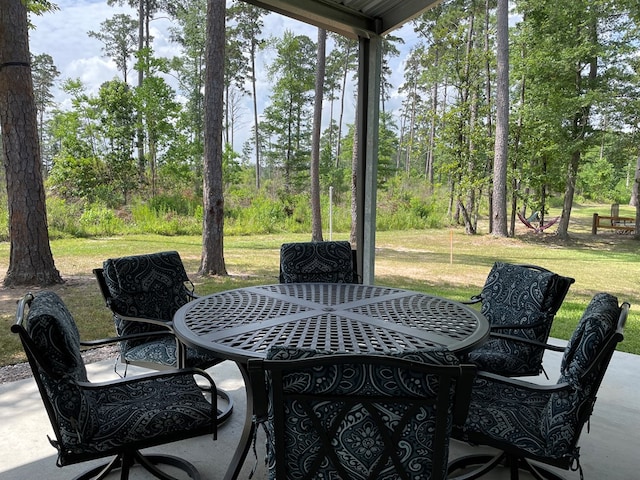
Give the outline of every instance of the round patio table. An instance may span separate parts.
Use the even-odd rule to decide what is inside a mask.
[[[183,306],[174,316],[174,328],[177,336],[185,344],[204,349],[226,359],[236,362],[244,378],[247,396],[247,414],[244,431],[225,478],[237,478],[249,448],[254,431],[252,394],[246,365],[249,358],[264,358],[270,346],[279,345],[351,353],[386,353],[444,347],[462,356],[486,340],[489,334],[489,322],[476,310],[458,302],[427,294],[390,287],[373,285],[318,283],[292,283],[249,287],[232,290],[201,297]]]

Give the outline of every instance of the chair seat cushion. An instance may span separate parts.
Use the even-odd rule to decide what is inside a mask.
[[[144,443],[158,443],[183,439],[186,432],[190,432],[187,436],[193,436],[191,432],[201,430],[203,434],[212,430],[212,407],[191,375],[170,376],[172,377],[151,378],[133,383],[122,382],[113,384],[105,388],[87,390],[87,394],[92,398],[99,427],[90,438],[84,438],[82,445],[76,445],[79,452],[85,453],[89,451],[98,452],[110,451],[139,442]]]
[[[492,372],[498,372],[503,375],[514,376],[537,375],[540,369],[539,366],[543,356],[544,350],[521,342],[510,341],[495,337],[490,339],[481,346],[468,354],[468,360],[477,365],[480,370]]]
[[[123,354],[125,362],[132,363],[141,363],[148,362],[173,367],[177,367],[177,350],[176,337],[169,335],[167,336],[158,337],[153,340],[128,348]],[[207,368],[221,362],[220,358],[208,353],[187,346],[187,357],[185,366],[190,367]]]
[[[533,455],[552,456],[555,452],[547,452],[546,441],[541,432],[541,426],[543,415],[549,400],[549,395],[539,392],[517,388],[513,385],[496,382],[479,377],[474,382],[471,401],[467,419],[462,430],[463,439],[467,441],[466,432],[478,433],[493,439],[497,442],[504,442],[529,452]],[[565,452],[557,452],[561,456]]]

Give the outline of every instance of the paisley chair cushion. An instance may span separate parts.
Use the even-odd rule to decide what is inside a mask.
[[[103,265],[104,269],[105,280],[112,296],[112,308],[122,315],[164,320],[170,321],[177,310],[191,299],[189,291],[184,284],[189,281],[178,252],[171,251],[142,255],[130,256],[106,260]]]
[[[178,440],[182,433],[210,428],[212,421],[212,413],[211,406],[203,397],[202,391],[192,377],[187,375],[169,377],[149,378],[144,380],[138,379],[134,387],[126,383],[114,383],[104,388],[86,391],[86,394],[97,407],[96,414],[98,428],[91,437],[85,439],[81,448],[85,451],[94,452],[107,451],[142,441],[171,441]]]
[[[46,370],[40,366],[38,373],[53,409],[60,432],[62,442],[71,448],[81,445],[84,439],[92,437],[98,428],[97,405],[83,394],[75,382],[87,382],[87,375],[80,351],[80,339],[77,327],[70,313],[56,293],[49,291],[44,291],[37,294],[32,301],[25,325],[26,333],[31,337],[40,356],[42,364],[48,366]]]
[[[358,395],[389,397],[388,401],[381,400],[377,410],[387,424],[394,425],[401,421],[409,406],[393,400],[399,395],[423,398],[436,398],[439,386],[437,377],[388,366],[343,365],[320,366],[284,374],[283,382],[286,393],[351,396]],[[371,419],[371,413],[361,404],[353,405],[346,416],[340,419],[344,405],[340,401],[320,399],[312,405],[313,413],[321,423],[324,430],[338,428],[332,438],[341,439],[334,446],[341,465],[348,471],[350,479],[367,478],[382,452],[382,434]],[[284,406],[285,422],[285,446],[288,478],[302,478],[323,449],[317,430],[311,427],[313,421],[301,402],[287,399]],[[430,478],[434,445],[435,418],[444,412],[436,412],[434,405],[427,406],[421,405],[404,426],[398,448],[412,479]],[[388,355],[417,362],[439,365],[459,365],[457,357],[448,351],[434,350]],[[267,359],[292,360],[325,355],[329,352],[281,347],[274,347],[268,351]],[[268,435],[267,456],[271,480],[275,480],[275,445],[272,427]],[[397,479],[397,472],[388,458],[377,478],[384,480]],[[454,389],[449,390],[449,411],[443,413],[448,416],[446,442],[447,450],[451,424]],[[331,478],[329,461],[326,457],[322,462],[321,478]],[[273,410],[270,404],[270,421],[266,425],[273,425]],[[443,468],[443,479],[447,464],[445,457]]]
[[[281,246],[280,255],[280,283],[320,282],[343,283],[356,283],[353,265],[353,261],[351,244],[346,241],[328,241],[324,242],[314,242],[286,243]]]

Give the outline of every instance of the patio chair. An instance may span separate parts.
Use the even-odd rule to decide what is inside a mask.
[[[355,252],[348,241],[324,241],[322,242],[303,242],[282,244],[280,251],[280,270],[279,279],[280,283],[322,282],[327,283],[360,283],[356,265]]]
[[[112,313],[117,335],[128,338],[120,342],[120,359],[126,366],[135,365],[158,370],[170,368],[191,367],[206,369],[220,363],[222,359],[212,354],[181,344],[173,332],[172,327],[173,316],[180,307],[196,297],[193,286],[188,277],[178,252],[173,251],[106,259],[103,263],[103,268],[93,270],[106,304]],[[219,405],[224,405],[218,415],[219,422],[223,422],[231,415],[233,408],[233,401],[226,391],[218,389]]]
[[[114,469],[121,469],[121,479],[127,479],[130,469],[137,463],[157,477],[167,480],[173,478],[157,466],[164,464],[181,470],[194,479],[200,479],[197,469],[184,459],[168,455],[143,455],[139,450],[206,434],[216,435],[216,396],[211,403],[207,400],[193,376],[215,388],[214,380],[205,372],[197,369],[174,370],[97,383],[92,383],[88,380],[80,349],[82,344],[75,322],[63,302],[54,292],[42,291],[34,295],[28,294],[19,302],[15,323],[10,329],[20,337],[46,410],[54,430],[55,440],[48,439],[58,452],[57,466],[62,467],[91,460],[114,456],[113,460],[77,476],[76,480],[103,478]],[[104,344],[121,340],[113,337],[92,344]]]
[[[519,470],[526,470],[537,479],[562,480],[560,476],[534,461],[568,470],[579,470],[582,479],[582,469],[579,462],[579,448],[577,444],[583,427],[591,415],[599,387],[616,346],[623,338],[623,332],[629,308],[628,302],[618,306],[617,297],[604,293],[596,294],[587,307],[564,351],[559,379],[555,385],[542,385],[480,372],[474,382],[469,414],[465,423],[454,428],[453,437],[477,445],[491,446],[501,450],[497,455],[473,455],[460,458],[450,462],[449,471],[452,475],[457,471],[465,474],[449,477],[459,480],[471,480],[482,476],[497,466],[504,465],[511,469],[511,479],[518,479]]]
[[[409,352],[395,355],[330,354],[326,352],[293,348],[273,347],[268,351],[266,360],[251,359],[248,365],[253,388],[256,414],[259,421],[266,421],[267,441],[267,459],[270,480],[332,478],[350,480],[445,479],[452,418],[465,418],[470,386],[475,370],[473,365],[461,365],[453,354],[443,350]]]
[[[534,376],[544,372],[542,362],[553,320],[574,280],[573,278],[558,275],[544,268],[532,265],[518,265],[496,262],[489,273],[481,293],[471,299],[470,303],[481,302],[481,312],[489,321],[491,330],[489,340],[481,346],[469,353],[468,360],[477,365],[480,370],[486,371],[506,376]]]

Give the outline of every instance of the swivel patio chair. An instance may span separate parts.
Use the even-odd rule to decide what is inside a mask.
[[[445,479],[452,418],[465,419],[469,390],[475,370],[473,365],[461,365],[453,354],[444,350],[418,351],[392,355],[358,355],[340,354],[293,348],[273,347],[268,351],[266,360],[252,359],[248,365],[254,393],[256,415],[259,421],[266,421],[267,441],[267,457],[270,480],[333,478],[343,480]]]
[[[93,270],[106,304],[112,313],[117,335],[129,338],[120,342],[120,359],[126,366],[135,365],[158,370],[181,367],[192,367],[207,369],[221,362],[220,358],[208,353],[181,344],[174,334],[172,327],[173,316],[177,310],[189,301],[195,298],[194,288],[188,277],[178,251],[168,251],[149,254],[129,256],[109,259],[103,262],[103,268]],[[218,418],[219,422],[225,421],[232,413],[233,403],[231,398],[225,391],[218,389],[218,395],[222,401]]]
[[[19,335],[55,434],[55,440],[48,439],[58,452],[57,465],[59,467],[111,456],[116,456],[111,462],[95,467],[76,477],[76,480],[103,479],[114,469],[121,469],[121,479],[127,479],[131,468],[137,463],[157,477],[165,480],[173,478],[157,466],[165,464],[181,470],[194,479],[200,479],[197,469],[184,459],[168,455],[143,455],[139,450],[206,434],[216,434],[216,395],[210,403],[205,397],[194,376],[215,390],[214,380],[205,372],[197,369],[188,369],[159,372],[106,382],[92,383],[88,380],[80,349],[82,344],[75,322],[63,302],[54,292],[42,291],[34,295],[28,294],[19,302],[15,323],[10,330]],[[93,345],[121,341],[117,337],[92,343]],[[44,471],[43,478],[49,478]]]
[[[536,462],[565,469],[579,470],[581,479],[583,474],[579,461],[579,448],[577,444],[583,427],[590,417],[596,400],[596,396],[608,365],[617,345],[623,338],[623,332],[629,308],[628,302],[618,306],[617,297],[604,293],[596,294],[587,307],[564,351],[559,379],[555,385],[542,385],[480,372],[474,382],[468,416],[465,423],[454,427],[453,437],[473,444],[491,446],[502,451],[496,455],[473,455],[460,458],[450,462],[449,471],[452,475],[458,472],[463,474],[449,477],[458,480],[471,480],[482,476],[497,466],[505,466],[511,470],[511,480],[517,479],[520,470],[526,470],[539,480],[562,480],[560,476]]]
[[[490,323],[490,338],[486,343],[469,353],[468,360],[477,365],[480,370],[507,376],[534,376],[544,372],[542,362],[553,320],[574,280],[573,278],[561,276],[541,267],[530,265],[518,265],[496,262],[490,272],[481,293],[467,303],[481,302],[481,312]]]
[[[348,241],[325,241],[321,242],[310,242],[288,243],[282,244],[280,251],[280,270],[279,279],[280,283],[322,282],[323,283],[360,283],[355,260],[355,252]]]

